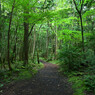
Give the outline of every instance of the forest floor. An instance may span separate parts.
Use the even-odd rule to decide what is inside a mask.
[[[70,83],[68,83],[68,79],[64,76],[61,76],[58,72],[58,66],[54,64],[49,63],[42,61],[40,61],[44,64],[44,68],[38,71],[38,72],[33,78],[25,80],[21,80],[16,82],[11,83],[8,85],[2,88],[3,92],[1,95],[73,95],[73,91]]]

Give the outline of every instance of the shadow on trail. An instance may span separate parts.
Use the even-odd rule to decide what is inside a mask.
[[[10,86],[10,88],[6,88],[5,93],[1,95],[73,95],[73,93],[70,83],[67,82],[67,78],[65,77],[60,76],[58,73],[58,66],[54,64],[49,63],[41,60],[41,61],[44,65],[44,68],[38,71],[38,72],[34,78],[28,80],[24,80],[19,82],[17,82]]]

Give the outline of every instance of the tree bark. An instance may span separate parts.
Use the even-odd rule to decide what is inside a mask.
[[[34,36],[33,47],[32,60],[34,57],[35,50],[36,40],[36,26],[34,29]]]
[[[83,31],[84,33],[83,26],[82,14],[81,13],[79,14],[80,16],[81,28],[82,40],[82,41],[83,53],[85,51],[84,46],[84,35]]]
[[[37,50],[37,57],[38,65],[40,63],[39,56],[39,50]]]
[[[55,59],[56,59],[58,46],[57,39],[57,25],[55,25]]]
[[[14,8],[15,4],[15,0],[14,1],[12,7],[12,11],[11,12],[9,24],[8,33],[8,59],[7,57],[8,61],[9,70],[13,70],[12,69],[10,62],[10,35],[11,25],[13,13]]]
[[[81,6],[80,10],[79,10],[75,1],[76,0],[73,0],[75,7],[79,15],[81,24],[81,28],[82,40],[82,51],[84,52],[85,51],[84,44],[84,33],[83,26],[82,13],[84,0],[81,1],[83,2],[80,1]]]
[[[24,60],[23,58],[24,62],[24,65],[28,64],[28,53],[29,48],[28,44],[29,46],[28,39],[29,27],[29,23],[27,21],[27,17],[24,17],[24,22],[25,20],[24,25]],[[25,13],[28,14],[30,13],[26,11]]]
[[[46,42],[46,59],[48,56],[48,49],[49,41],[49,37],[48,28],[47,30],[46,39],[47,37]]]
[[[1,40],[2,36],[1,29],[1,0],[0,3],[0,64],[1,62]]]
[[[16,62],[16,48],[17,36],[17,32],[18,26],[16,26],[15,35],[15,44],[13,50],[12,63],[13,63],[14,58]]]

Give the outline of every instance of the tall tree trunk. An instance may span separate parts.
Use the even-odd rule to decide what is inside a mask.
[[[84,44],[84,33],[83,26],[82,13],[84,0],[81,1],[81,0],[80,1],[81,7],[79,10],[77,4],[75,0],[73,0],[74,4],[78,14],[79,14],[80,18],[81,25],[81,29],[82,39],[82,47],[83,53],[85,51]]]
[[[82,43],[83,53],[85,51],[84,46],[84,36],[83,25],[82,14],[81,13],[79,14],[80,16],[81,28],[82,39]]]
[[[55,25],[55,58],[56,60],[57,52],[58,45],[57,40],[57,25]]]
[[[0,42],[1,40],[1,34],[2,36],[1,29],[1,18],[2,20],[1,16],[2,12],[1,14],[2,10],[1,12],[1,0],[0,2]]]
[[[48,56],[48,51],[49,39],[49,33],[47,28],[47,30],[46,39],[47,37],[46,42],[46,59]]]
[[[29,41],[28,36],[29,32],[29,28],[28,17],[25,16],[24,19],[24,51],[23,49],[24,53],[24,60],[23,58],[24,62],[24,65],[28,64],[28,56],[29,44],[28,39]],[[29,14],[29,11],[28,10],[24,10],[25,15],[26,14]]]
[[[33,44],[33,48],[32,59],[34,58],[35,49],[36,41],[36,27],[34,27],[34,37]]]
[[[15,35],[15,44],[13,50],[12,63],[13,63],[14,58],[16,62],[16,48],[17,36],[17,32],[18,26],[16,26]]]
[[[37,59],[38,65],[40,63],[39,56],[39,34],[38,32],[37,38],[36,47],[37,55]]]
[[[39,56],[39,50],[37,48],[37,59],[38,65],[40,63]]]
[[[15,34],[16,32],[15,36],[16,34],[15,39],[15,62],[17,58],[16,59],[17,55],[17,45],[16,47],[17,40],[17,36],[18,26],[17,25],[16,30]]]
[[[1,40],[2,36],[1,29],[1,0],[0,3],[0,64],[1,62]]]
[[[10,62],[10,35],[11,25],[13,13],[14,8],[15,4],[15,0],[14,1],[12,7],[12,11],[11,12],[9,24],[8,35],[8,59],[7,57],[8,61],[9,70],[13,70],[12,69]]]

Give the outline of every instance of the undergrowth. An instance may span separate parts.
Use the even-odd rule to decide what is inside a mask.
[[[0,88],[2,88],[6,83],[10,83],[10,82],[24,79],[28,79],[32,77],[36,74],[39,69],[43,68],[44,65],[42,63],[38,64],[29,64],[25,66],[21,65],[23,64],[18,64],[14,65],[14,63],[12,67],[13,67],[13,70],[11,71],[5,70],[7,71],[4,70],[0,71]]]
[[[88,92],[94,93],[95,95],[95,56],[93,51],[89,49],[89,50],[83,53],[84,52],[80,52],[80,49],[78,49],[75,47],[69,47],[71,48],[64,49],[64,48],[59,52],[60,68],[60,72],[61,72],[68,76],[70,82],[74,83],[73,84],[72,86],[75,92],[74,95],[84,95],[86,94],[85,91]]]

